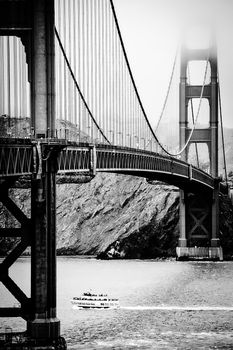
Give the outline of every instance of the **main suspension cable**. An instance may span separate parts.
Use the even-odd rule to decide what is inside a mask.
[[[153,129],[152,128],[144,108],[137,89],[136,85],[129,62],[126,52],[121,33],[119,25],[114,6],[113,1],[114,0],[110,0],[110,3],[112,10],[113,15],[120,41],[123,53],[126,63],[130,78],[134,88],[136,96],[144,117],[151,132],[153,137],[164,152],[168,155],[174,157],[181,155],[188,145],[190,141],[194,131],[196,125],[200,110],[206,79],[207,75],[208,61],[208,57],[206,61],[206,66],[205,70],[204,79],[201,91],[200,100],[196,117],[191,131],[187,140],[185,144],[179,152],[175,153],[170,153],[162,144],[157,137]]]
[[[160,114],[159,119],[155,128],[155,132],[157,132],[159,126],[161,121],[164,114],[164,113],[167,103],[168,98],[170,93],[171,85],[173,80],[177,59],[179,47],[179,45],[177,45],[177,47],[173,64],[172,71],[171,73],[169,82],[165,99],[163,105],[162,110]]]
[[[199,115],[202,101],[203,97],[204,90],[207,76],[208,66],[208,62],[209,60],[207,58],[206,63],[204,78],[201,91],[197,113],[192,127],[191,132],[190,132],[185,144],[179,152],[172,156],[177,156],[179,155],[185,150],[189,143],[193,134]],[[170,155],[172,155],[171,153]]]
[[[191,111],[192,119],[193,125],[195,120],[194,116],[194,113],[193,100],[192,97],[190,101],[191,105]],[[197,144],[195,141],[195,149],[197,164],[198,167],[200,167],[199,161],[198,150]],[[187,65],[188,79],[189,85],[190,83],[190,72],[189,65]]]
[[[147,124],[153,136],[158,143],[159,144],[160,144],[150,124],[144,108],[138,92],[134,78],[132,72],[129,62],[126,52],[122,37],[118,21],[115,10],[113,2],[113,0],[110,0],[111,9],[112,9],[113,16],[116,26],[119,37],[120,42],[125,60],[126,64],[130,77],[132,83],[141,109],[144,117],[145,117]]]

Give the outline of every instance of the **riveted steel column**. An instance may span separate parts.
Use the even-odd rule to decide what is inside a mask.
[[[188,123],[187,118],[187,105],[186,96],[187,74],[187,61],[186,52],[184,47],[182,47],[181,60],[180,76],[179,95],[179,111],[180,109],[179,118],[179,133],[180,149],[182,149],[186,142],[186,136]],[[179,216],[179,220],[180,236],[178,242],[178,247],[187,247],[186,230],[186,213],[185,192],[182,190],[180,190],[180,197]],[[187,148],[181,155],[182,160],[187,161]]]
[[[32,60],[32,123],[35,130],[35,136],[41,138],[55,136],[55,120],[54,105],[55,107],[54,98],[55,92],[54,69],[54,51],[55,53],[54,44],[54,0],[34,0],[33,3],[34,7],[33,14],[33,37]]]
[[[219,214],[220,216],[219,209],[219,179],[216,179],[215,189],[213,190],[212,207],[212,223],[211,242],[211,246],[214,247],[218,247],[220,246],[219,233]]]
[[[185,196],[185,192],[182,190],[180,190],[180,198],[179,217],[179,221],[180,235],[178,243],[179,248],[180,247],[185,247],[187,246],[186,227],[186,209]]]
[[[55,158],[48,146],[38,144],[37,151],[38,149],[39,169],[36,178],[32,180],[32,218],[34,229],[34,234],[32,246],[32,269],[31,273],[32,295],[32,302],[33,308],[31,318],[28,322],[27,329],[29,336],[34,339],[45,341],[56,339],[60,336],[60,323],[56,316],[56,173]],[[32,103],[33,119],[35,130],[35,134],[37,138],[43,138],[53,136],[55,119],[54,102],[54,90],[55,86],[54,71],[54,0],[33,0],[33,38],[32,61]]]
[[[210,111],[210,125],[211,135],[210,158],[210,172],[212,176],[216,179],[216,183],[215,188],[213,191],[212,210],[212,222],[211,245],[213,247],[217,247],[220,245],[219,236],[219,190],[218,167],[218,92],[217,69],[217,55],[215,43],[214,42],[211,51],[211,58],[210,62],[211,68],[211,88]]]
[[[217,70],[217,59],[216,48],[214,45],[211,50],[211,56],[210,60],[211,70],[211,87],[210,110],[210,121],[211,137],[210,162],[210,172],[213,177],[217,178],[218,176],[218,93]]]
[[[186,142],[186,137],[188,124],[187,115],[187,103],[186,96],[187,74],[187,62],[186,51],[184,47],[182,48],[181,57],[181,67],[180,71],[179,100],[179,138],[180,148],[181,150],[184,146]],[[182,160],[187,161],[187,148],[181,155]]]
[[[33,309],[32,318],[28,323],[28,332],[31,337],[37,339],[57,339],[60,335],[60,322],[56,317],[56,175],[55,160],[51,156],[44,165],[42,173],[37,176],[37,179],[32,179],[32,219],[34,227],[34,233],[32,245],[32,272],[31,270],[32,301]]]

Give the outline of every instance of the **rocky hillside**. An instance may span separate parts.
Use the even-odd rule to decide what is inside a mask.
[[[174,254],[178,232],[178,198],[179,192],[173,187],[157,183],[153,185],[147,183],[145,179],[113,174],[98,174],[91,182],[80,184],[65,184],[57,185],[57,249],[59,254],[99,254],[109,249],[117,243],[121,245],[121,255],[127,257],[146,257],[165,256]],[[30,216],[30,191],[26,189],[13,189],[12,195],[19,206]],[[10,214],[2,207],[0,209],[1,225],[10,227],[14,221]],[[2,241],[0,253],[4,253],[6,242]],[[10,238],[7,244],[15,244]]]
[[[62,253],[95,254],[108,250],[117,243],[121,245],[121,255],[127,257],[146,257],[158,255],[162,255],[174,252],[178,230],[178,193],[176,189],[169,186],[159,184],[153,185],[147,183],[145,179],[131,177],[127,176],[104,174],[100,174],[88,184],[76,185],[60,185],[58,188],[58,203],[57,207],[58,221],[58,252]],[[164,241],[169,241],[169,229],[170,231],[170,240],[169,244]],[[136,248],[139,244],[141,249]],[[166,240],[164,236],[166,233]]]

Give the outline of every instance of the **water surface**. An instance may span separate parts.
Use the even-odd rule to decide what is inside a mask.
[[[62,326],[62,333],[68,342],[68,349],[112,349],[116,350],[151,349],[233,349],[233,262],[193,262],[125,260],[105,261],[75,257],[59,257],[57,266],[58,274],[58,313]],[[117,310],[73,310],[69,301],[72,297],[90,289],[96,292],[108,293],[111,297],[119,297],[121,308]],[[12,268],[11,275],[29,295],[30,260],[22,257]],[[7,303],[11,306],[14,301],[10,295],[1,287],[0,292],[2,296],[0,302],[2,306]],[[19,319],[12,319],[10,325],[17,329],[24,327],[24,322]],[[4,327],[7,323],[5,319],[0,321],[0,326]]]

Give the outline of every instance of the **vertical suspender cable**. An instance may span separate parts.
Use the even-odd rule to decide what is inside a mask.
[[[97,81],[98,77],[97,66],[97,60],[98,56],[97,45],[97,35],[98,37],[97,28],[98,19],[97,12],[97,1],[94,1],[94,83],[94,96],[93,103],[94,101],[93,108],[95,116],[95,119],[98,120],[98,109],[97,96],[98,86]],[[98,140],[99,139],[98,130],[95,136]]]
[[[141,100],[136,86],[128,59],[124,45],[116,14],[115,9],[113,4],[113,0],[110,0],[110,2],[116,27],[124,56],[130,77],[132,86],[134,89],[134,91],[141,109],[143,115],[146,121],[152,135],[163,151],[167,154],[171,156],[177,156],[181,154],[184,151],[188,144],[192,136],[194,129],[195,125],[194,126],[191,131],[187,141],[180,151],[174,154],[171,153],[167,151],[158,139],[155,133],[152,128],[147,116]],[[199,114],[201,103],[203,96],[204,89],[206,78],[208,65],[206,64],[205,74],[204,76],[203,83],[201,91],[200,101],[195,122],[195,124],[196,124]],[[206,59],[207,63],[208,63],[208,58]]]
[[[128,135],[127,116],[126,108],[127,104],[127,100],[126,87],[127,89],[126,80],[126,67],[123,60],[123,58],[122,56],[123,68],[124,77],[123,84],[123,90],[124,102],[123,106],[124,116],[124,121],[125,139],[125,146],[127,146],[129,141],[128,140],[129,136]]]
[[[99,93],[98,98],[98,114],[99,116],[98,121],[99,125],[102,125],[102,104],[101,93],[102,89],[101,80],[101,73],[102,75],[101,68],[101,40],[98,40],[98,89]],[[101,13],[100,4],[100,0],[97,0],[98,6],[97,12],[98,24],[98,38],[102,37],[101,36]]]
[[[73,22],[74,30],[73,41],[74,51],[73,49],[74,55],[74,73],[76,77],[77,75],[77,61],[76,57],[77,51],[76,41],[77,25],[77,21],[75,20],[77,12],[76,11],[76,6],[77,4],[75,0],[73,0]],[[77,123],[78,125],[77,118],[77,113],[78,115],[77,106],[76,92],[75,85],[73,82],[74,96],[74,122],[77,129]]]
[[[109,116],[108,131],[107,129],[108,133],[107,135],[111,135],[110,131],[112,128],[112,83],[113,79],[112,70],[112,15],[109,10],[109,31],[108,35],[109,45]]]
[[[86,88],[85,81],[85,76],[86,70],[85,63],[86,59],[85,48],[85,10],[85,3],[83,2],[81,2],[82,10],[82,17],[81,15],[82,21],[82,53],[81,51],[82,57],[82,82],[81,84],[83,93],[86,99],[86,93],[85,86]],[[86,111],[84,105],[82,109],[83,111],[82,122],[81,129],[86,131]]]
[[[90,77],[90,55],[89,44],[90,46],[89,38],[90,32],[89,13],[89,0],[85,0],[86,6],[86,46],[87,50],[86,53],[87,53],[86,57],[87,61],[86,66],[87,64],[86,71],[86,100],[89,106],[90,104],[90,87],[89,83]],[[88,136],[89,141],[90,139],[90,128],[91,128],[89,115],[88,114],[87,121],[86,132]]]
[[[192,97],[190,101],[191,105],[191,111],[193,125],[195,123],[194,110],[193,106],[193,102]],[[199,161],[198,150],[197,143],[195,143],[195,149],[197,164],[198,167],[200,167]],[[188,77],[190,83],[190,75],[189,64],[188,66]]]
[[[105,133],[107,136],[109,129],[109,117],[110,113],[109,106],[109,89],[110,91],[109,82],[109,74],[110,70],[109,57],[110,52],[109,43],[109,39],[108,41],[109,35],[109,30],[108,32],[109,26],[109,21],[110,13],[108,7],[108,1],[105,1],[105,5],[106,21],[105,35],[106,49],[107,54],[106,57],[106,122]]]
[[[146,120],[152,134],[156,141],[157,143],[158,141],[158,140],[151,126],[147,117],[143,106],[139,95],[137,89],[133,76],[130,66],[125,49],[119,26],[115,10],[113,3],[113,0],[110,0],[113,16],[116,26],[119,37],[119,38],[123,52],[128,71],[130,76],[131,82],[134,88],[138,101],[142,110],[142,112]]]
[[[10,99],[11,93],[10,76],[10,70],[11,72],[10,65],[10,38],[8,35],[7,40],[7,64],[8,62],[7,69],[7,73],[8,89],[8,98],[7,96],[8,102],[8,114],[11,118],[11,106]]]
[[[81,62],[80,58],[81,44],[80,45],[81,39],[81,10],[80,1],[78,1],[77,4],[78,22],[78,44],[78,58],[79,56],[78,63],[78,75],[80,78],[81,74]],[[81,134],[80,136],[81,130],[81,120],[82,108],[82,104],[81,99],[79,93],[78,95],[78,105],[79,103],[78,110],[78,128],[79,138],[79,142],[81,142]]]
[[[155,128],[155,132],[157,131],[162,118],[164,113],[165,107],[166,107],[169,94],[171,87],[172,82],[175,70],[175,68],[177,60],[178,50],[178,46],[177,48],[173,64],[172,71],[170,78],[168,87],[166,95],[162,109],[162,111],[161,111],[159,119]]]
[[[198,150],[197,144],[195,141],[195,149],[197,164],[198,167],[200,167],[199,161]],[[191,104],[191,110],[193,125],[195,122],[194,113],[193,104],[192,97],[190,102]]]
[[[69,53],[70,55],[69,60],[71,63],[71,65],[73,65],[72,58],[73,60],[72,50],[73,52],[72,41],[71,26],[72,24],[69,19],[68,27],[69,43]],[[73,118],[73,101],[71,102],[70,100],[69,104],[69,108],[68,121],[74,123]],[[74,99],[73,94],[73,83],[69,75],[69,83],[68,88],[69,86],[69,92],[68,90],[69,97],[72,96],[72,100]],[[67,11],[68,18],[70,18],[71,10],[72,0],[69,0],[68,4]],[[70,138],[70,131],[68,137]]]
[[[66,107],[67,99],[67,94],[66,96],[67,90],[67,81],[66,68],[66,64],[64,60],[64,117],[63,115],[64,120],[67,120],[67,105]],[[63,33],[64,40],[66,40],[66,25],[65,21],[66,17],[66,8],[65,1],[63,1]]]
[[[117,70],[117,96],[118,94],[117,103],[118,107],[117,120],[117,143],[119,146],[120,142],[120,138],[121,122],[120,104],[120,98],[121,100],[120,91],[120,51],[118,39],[117,37],[117,63],[118,61]]]
[[[103,121],[101,127],[105,130],[106,106],[106,89],[105,91],[106,85],[105,64],[106,62],[105,57],[106,53],[105,38],[105,22],[106,18],[105,13],[105,9],[104,5],[103,0],[101,2],[101,21],[102,25],[101,26],[102,50],[102,58],[101,62],[102,66],[102,92],[101,90],[102,98],[102,111]]]
[[[0,37],[0,59],[1,63],[0,70],[0,78],[1,82],[5,82],[4,81],[4,68],[3,64],[4,64],[3,45],[3,37]],[[4,113],[4,96],[3,83],[2,83],[0,89],[0,115],[3,115]]]
[[[55,29],[55,34],[58,41],[59,45],[61,49],[66,63],[71,75],[73,80],[74,80],[76,87],[79,93],[80,97],[87,112],[92,119],[95,125],[99,130],[103,137],[107,143],[111,143],[109,141],[100,128],[93,116],[83,95],[78,84],[71,67],[65,52],[64,48],[62,44],[56,28]]]
[[[112,142],[114,145],[114,136],[115,122],[114,124],[115,116],[115,80],[115,52],[114,35],[114,24],[112,20],[112,26],[111,30],[112,34],[112,126],[111,130],[112,136]]]
[[[118,128],[118,90],[117,92],[118,86],[118,82],[117,65],[117,53],[118,55],[117,48],[117,33],[115,30],[115,26],[114,29],[114,38],[115,58],[115,79],[115,97],[114,97],[116,102],[115,105],[115,124],[114,122],[115,128],[114,126],[115,132],[115,144],[117,144]]]
[[[93,3],[91,0],[90,5],[90,85],[92,88],[90,92],[90,98],[89,102],[92,111],[94,110],[93,107],[93,97],[94,83],[93,64],[93,59],[94,61],[93,54],[93,14]],[[94,134],[93,130],[94,126],[92,122],[92,120],[90,120],[90,136],[92,141],[94,138]]]
[[[121,107],[122,123],[122,146],[125,146],[125,135],[126,131],[125,126],[125,122],[124,105],[124,73],[124,64],[122,54],[121,55],[121,89],[122,103]]]

